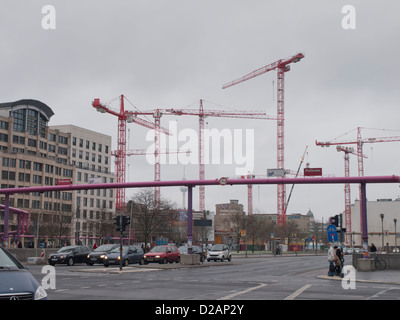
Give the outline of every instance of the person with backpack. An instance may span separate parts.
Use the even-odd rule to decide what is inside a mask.
[[[335,274],[336,276],[340,276],[342,271],[344,259],[343,256],[341,249],[340,247],[334,246],[335,254]]]

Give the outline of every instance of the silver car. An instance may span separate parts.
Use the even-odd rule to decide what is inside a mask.
[[[226,259],[229,261],[231,261],[231,255],[229,246],[225,244],[216,244],[211,247],[207,254],[207,261],[209,262],[212,260],[216,261],[219,260],[223,261]]]

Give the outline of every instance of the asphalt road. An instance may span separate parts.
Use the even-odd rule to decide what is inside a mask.
[[[143,266],[131,266],[124,268],[122,273],[118,273],[118,268],[105,268],[99,265],[90,267],[83,264],[77,264],[71,267],[60,265],[55,265],[55,288],[46,290],[50,300],[158,300],[189,301],[187,300],[215,301],[277,300],[400,300],[400,285],[377,283],[356,283],[354,289],[342,287],[342,280],[322,279],[317,277],[327,273],[327,265],[326,256],[291,256],[260,258],[254,258],[234,257],[231,263],[227,262],[205,263],[201,267],[191,268],[180,268],[175,264],[164,266],[155,265]],[[42,272],[42,265],[28,266],[31,272],[40,283],[45,276]]]

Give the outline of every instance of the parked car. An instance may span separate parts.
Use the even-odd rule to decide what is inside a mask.
[[[200,261],[203,262],[206,258],[206,254],[203,250],[203,253],[201,247],[197,246],[192,246],[192,254],[198,254],[200,257]],[[188,254],[188,246],[185,245],[178,248],[178,249],[181,254]]]
[[[0,247],[0,300],[47,300],[47,293],[26,268],[10,253],[5,249]]]
[[[61,248],[56,252],[50,255],[47,262],[51,265],[60,264],[66,264],[70,266],[74,265],[74,263],[86,263],[87,256],[90,251],[88,247],[84,246],[66,246]]]
[[[122,246],[122,261],[124,266],[135,263],[139,263],[140,265],[144,264],[144,257],[143,259],[144,254],[143,249],[139,246]],[[120,265],[120,247],[119,245],[104,256],[104,266],[107,267],[112,264]]]
[[[212,260],[216,261],[219,260],[223,261],[226,259],[229,261],[231,261],[231,255],[229,246],[225,244],[216,244],[211,247],[207,254],[207,261],[209,262]]]
[[[86,263],[89,265],[92,265],[96,263],[102,264],[104,263],[104,259],[108,253],[115,248],[120,246],[117,244],[106,244],[98,247],[92,252],[87,255],[87,259]]]
[[[159,245],[161,246],[156,246],[152,248],[149,252],[144,255],[144,263],[147,264],[150,262],[157,262],[161,264],[171,263],[173,262],[180,263],[180,253],[176,246],[170,245]]]

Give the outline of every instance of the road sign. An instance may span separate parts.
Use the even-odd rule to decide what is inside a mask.
[[[327,228],[327,232],[328,242],[337,242],[338,240],[338,238],[336,226],[335,226],[331,224]]]
[[[166,238],[156,238],[155,242],[156,242],[157,245],[166,245],[168,241],[167,240]]]
[[[227,178],[225,177],[221,177],[219,180],[219,184],[222,185],[226,185],[227,183]]]

